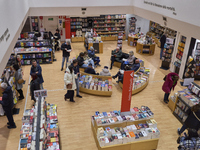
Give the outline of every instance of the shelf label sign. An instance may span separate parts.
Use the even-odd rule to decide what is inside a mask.
[[[123,83],[122,97],[121,106],[121,112],[129,112],[130,110],[131,103],[132,91],[133,85],[134,75],[134,71],[126,71],[124,72]]]

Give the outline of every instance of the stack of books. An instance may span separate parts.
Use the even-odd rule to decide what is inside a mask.
[[[104,112],[100,113],[99,111],[96,111],[94,116],[92,116],[98,125],[103,125],[116,124],[129,121],[141,120],[145,120],[148,119],[153,118],[154,114],[153,113],[149,108],[150,107],[145,106],[141,106],[141,108],[135,107],[130,109],[130,111],[129,115],[123,116],[120,111],[114,110],[116,111]]]
[[[32,47],[30,48],[15,48],[13,52],[16,53],[30,52],[51,52],[52,50],[52,48],[44,47],[34,48],[36,47]]]
[[[94,78],[90,75],[84,75],[80,77],[79,85],[80,87],[92,90],[105,91],[112,91],[112,81],[111,79],[105,80],[100,79],[102,78]]]
[[[134,124],[124,127],[117,127],[113,128],[107,127],[105,128],[101,127],[97,129],[97,138],[101,147],[113,145],[118,144],[123,144],[131,142],[145,140],[159,138],[160,134],[160,132],[157,127],[157,124],[155,120],[149,120],[145,122],[147,123],[142,124],[138,124],[134,125]]]

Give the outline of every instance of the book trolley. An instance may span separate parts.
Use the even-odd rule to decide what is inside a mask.
[[[111,96],[112,94],[112,76],[104,76],[89,74],[82,72],[81,71],[81,75],[79,83],[79,91],[89,94],[101,96]],[[92,79],[96,80],[95,79],[100,80],[96,82],[98,82],[98,85],[94,85],[96,84],[91,82]],[[89,80],[87,79],[90,78]],[[103,83],[104,82],[106,83]]]
[[[157,128],[157,124],[155,120],[153,118],[153,113],[152,113],[145,118],[141,118],[137,120],[133,119],[136,114],[135,114],[130,111],[130,114],[126,116],[123,116],[116,111],[113,111],[115,116],[117,117],[113,117],[113,115],[104,117],[100,120],[115,120],[115,118],[118,118],[116,122],[114,123],[98,124],[98,119],[94,119],[99,116],[101,119],[101,115],[111,113],[112,115],[112,112],[104,112],[97,115],[95,112],[95,116],[91,116],[91,127],[93,134],[98,150],[146,150],[150,150],[157,149],[160,133],[158,129]],[[100,129],[104,131],[103,135],[103,139],[107,133],[107,137],[112,136],[110,137],[116,136],[113,141],[109,139],[109,142],[107,139],[107,144],[104,143],[99,136],[99,133]],[[145,132],[147,136],[138,136],[138,138],[137,139],[137,135],[140,131]],[[116,132],[116,128],[120,128],[120,132],[114,133],[113,134],[114,129]],[[151,130],[149,133],[149,128],[150,130],[155,127],[156,129],[156,133],[155,131],[151,132]],[[146,125],[146,128],[141,128],[138,126],[142,126],[143,125],[141,124]],[[142,112],[138,113],[136,115],[140,115],[144,113]],[[121,139],[119,134],[120,134],[124,135]],[[121,120],[120,122],[120,118],[124,118]],[[109,128],[110,132],[109,134],[108,130]],[[131,108],[132,110],[136,108]],[[129,118],[133,118],[131,119],[129,121]],[[146,106],[141,106],[144,107]],[[123,127],[123,132],[122,130]]]

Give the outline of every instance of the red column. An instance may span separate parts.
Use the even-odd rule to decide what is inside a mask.
[[[65,18],[65,38],[67,39],[71,39],[71,31],[70,18]]]
[[[134,71],[126,71],[124,72],[123,83],[122,97],[121,106],[121,112],[126,112],[130,111],[131,101],[132,93],[133,83],[134,75]]]

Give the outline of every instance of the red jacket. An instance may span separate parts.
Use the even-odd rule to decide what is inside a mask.
[[[165,81],[162,87],[162,90],[166,93],[170,93],[171,90],[170,90],[172,87],[174,91],[174,87],[175,87],[177,83],[176,81],[175,85],[173,85],[173,81],[171,77],[174,76],[178,76],[178,74],[174,73],[169,73],[167,76]]]

